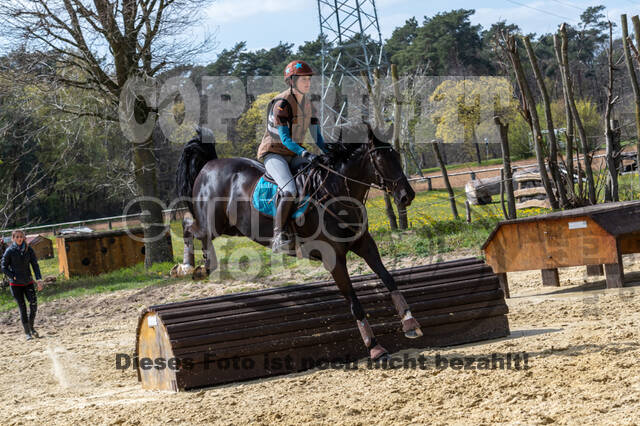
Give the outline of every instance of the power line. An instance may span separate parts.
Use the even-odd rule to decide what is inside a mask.
[[[585,10],[583,8],[576,6],[572,4],[568,3],[558,0],[551,0],[559,4],[563,5],[567,7],[570,7],[581,11]]]
[[[560,15],[541,9],[522,3],[518,2],[514,0],[505,0],[507,1],[514,4],[521,6],[526,7],[533,10],[553,16],[569,21],[573,19]]]

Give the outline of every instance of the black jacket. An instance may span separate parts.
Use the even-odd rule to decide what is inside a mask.
[[[31,264],[37,280],[41,279],[41,274],[34,250],[29,245],[23,255],[21,252],[19,246],[15,243],[14,243],[6,249],[1,261],[1,266],[2,272],[8,276],[12,283],[17,284],[28,284],[33,280],[29,266]]]

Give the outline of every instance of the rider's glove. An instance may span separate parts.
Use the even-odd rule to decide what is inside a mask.
[[[317,162],[319,158],[318,156],[310,152],[305,150],[302,154],[302,157],[307,160],[309,161],[309,163],[313,164],[317,163]]]

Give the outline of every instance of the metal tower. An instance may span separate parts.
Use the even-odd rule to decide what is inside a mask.
[[[374,69],[387,64],[383,54],[382,43],[382,38],[378,21],[375,0],[318,0],[318,8],[320,27],[320,33],[323,39],[322,56],[322,103],[321,120],[323,127],[329,128],[349,122],[345,117],[346,107],[346,100],[338,95],[337,101],[331,105],[326,101],[330,90],[334,89],[339,94],[345,79],[349,79],[366,90],[366,85],[361,76],[361,72],[365,73],[372,83],[372,73]]]

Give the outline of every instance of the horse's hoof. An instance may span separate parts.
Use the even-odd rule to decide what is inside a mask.
[[[405,337],[413,339],[421,337],[423,334],[420,328],[419,322],[413,317],[409,313],[408,318],[402,319],[402,330],[405,334]]]
[[[192,278],[195,280],[203,279],[207,277],[208,277],[209,273],[208,272],[204,266],[200,265],[193,271]]]
[[[371,360],[375,361],[387,359],[389,358],[389,355],[386,349],[384,348],[379,344],[376,345],[376,346],[371,349],[370,350],[370,356]]]
[[[416,329],[406,331],[405,333],[405,337],[412,339],[418,338],[423,336],[423,333],[420,328],[416,328]]]
[[[193,273],[194,269],[194,267],[188,264],[177,264],[171,269],[170,274],[170,276],[174,278],[182,277],[187,276]]]

